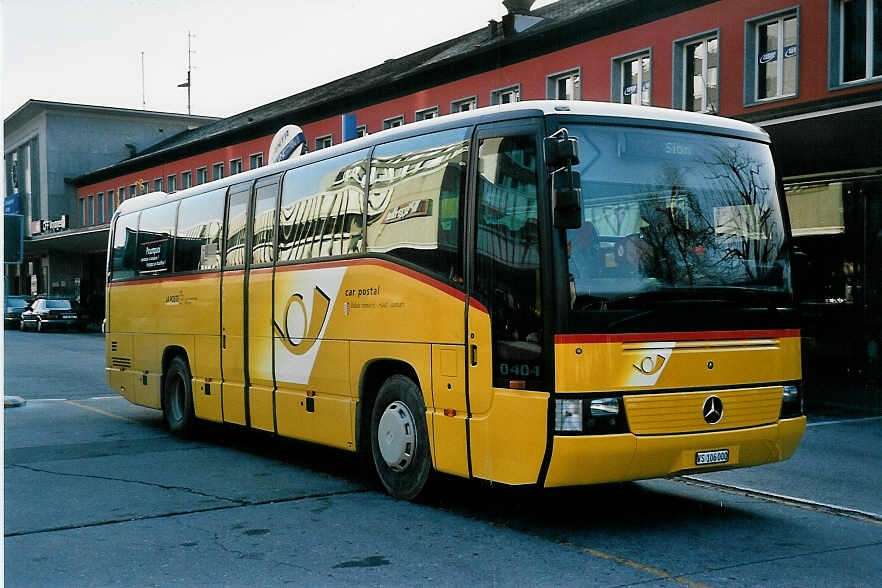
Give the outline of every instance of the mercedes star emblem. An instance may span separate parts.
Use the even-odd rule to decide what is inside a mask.
[[[717,424],[721,419],[723,415],[723,405],[721,399],[716,396],[710,396],[704,401],[702,413],[705,421],[709,424]]]

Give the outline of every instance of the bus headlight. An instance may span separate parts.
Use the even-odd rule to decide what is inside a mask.
[[[804,411],[804,401],[801,389],[797,386],[793,385],[788,385],[783,387],[782,396],[782,402],[780,416],[779,418],[794,418],[802,415]]]
[[[622,397],[603,397],[601,398],[555,398],[555,431],[562,433],[595,434],[608,434],[626,432],[627,428]]]
[[[576,432],[581,432],[582,428],[582,399],[555,399],[555,427],[556,431]]]
[[[612,398],[607,398],[591,399],[590,404],[591,417],[609,417],[618,415],[619,411],[619,399],[614,397]]]

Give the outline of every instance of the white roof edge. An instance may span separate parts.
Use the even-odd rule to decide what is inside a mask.
[[[535,100],[483,107],[473,110],[410,123],[338,144],[324,150],[310,152],[300,158],[317,159],[316,154],[322,153],[322,157],[330,157],[369,146],[381,136],[387,140],[394,140],[400,135],[423,128],[429,133],[432,127],[447,127],[452,120],[478,118],[493,111],[501,113],[532,112],[547,115],[575,115],[666,122],[714,128],[735,133],[767,137],[768,133],[756,125],[716,115],[703,114],[666,108],[630,105],[615,103],[587,101]],[[171,193],[153,192],[124,201],[117,209],[117,214],[132,212],[152,206],[185,198],[192,195],[251,180],[289,169],[295,160],[289,159]]]

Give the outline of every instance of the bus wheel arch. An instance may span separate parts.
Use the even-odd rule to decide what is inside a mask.
[[[183,437],[188,437],[194,432],[196,424],[192,390],[192,376],[186,351],[182,347],[170,346],[163,352],[161,387],[161,404],[163,416],[170,431],[176,435]]]
[[[385,490],[394,497],[409,500],[417,498],[422,492],[428,481],[432,470],[432,461],[425,403],[415,370],[409,364],[395,360],[379,360],[367,365],[361,379],[357,427],[359,450],[364,470],[377,477]]]

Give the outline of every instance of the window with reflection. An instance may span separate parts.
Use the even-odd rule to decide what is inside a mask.
[[[537,202],[538,177],[536,140],[532,135],[487,138],[479,141],[477,191],[475,273],[475,290],[488,308],[493,326],[493,386],[542,389],[546,377],[542,351],[543,335]]]
[[[275,218],[279,189],[279,175],[268,178],[263,178],[257,182],[255,189],[255,200],[252,233],[252,264],[264,264],[273,263],[274,259],[275,229]]]
[[[112,279],[117,280],[132,278],[136,275],[137,267],[137,235],[138,221],[140,213],[130,213],[118,217],[114,230],[114,238],[111,256],[111,263]]]
[[[230,193],[228,202],[224,265],[224,269],[244,267],[246,261],[247,227],[247,217],[250,195],[251,181],[230,188]]]
[[[226,188],[200,194],[186,199],[180,202],[175,248],[175,271],[181,272],[220,269],[220,240],[223,224],[224,202]]]
[[[157,273],[170,271],[172,266],[175,227],[178,207],[178,202],[171,202],[141,212],[138,228],[138,238],[137,261],[138,273]]]
[[[469,148],[469,129],[455,129],[406,139],[376,146],[371,163],[368,202],[367,252],[387,254],[406,261],[455,283],[462,283],[461,239],[462,234],[460,221],[466,186],[465,178]]]
[[[708,299],[750,304],[790,296],[790,275],[786,249],[786,235],[769,146],[751,141],[665,130],[569,125],[570,134],[579,138],[583,202],[582,227],[565,231],[572,309],[576,311],[603,311],[622,308],[644,308],[647,303],[662,300]]]
[[[279,229],[278,262],[286,262],[360,253],[362,246],[364,189],[366,178],[366,165],[367,149],[357,152],[339,156],[291,170],[286,173],[283,182],[280,210]]]

